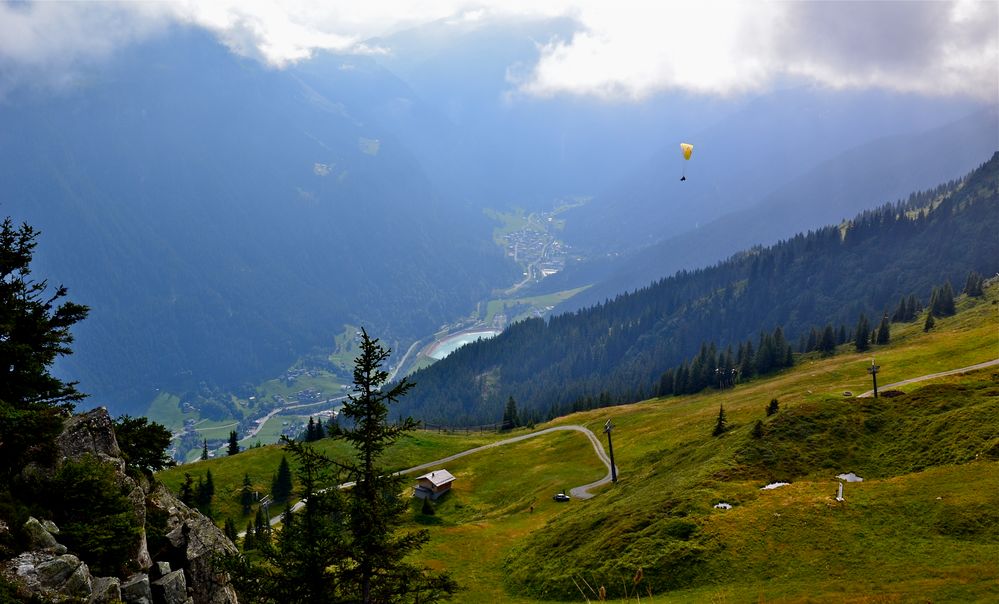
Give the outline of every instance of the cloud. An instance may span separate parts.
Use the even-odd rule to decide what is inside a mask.
[[[0,2],[0,77],[13,73],[70,72],[75,65],[92,63],[178,23],[210,29],[231,51],[281,69],[323,50],[346,54],[384,54],[393,50],[364,41],[435,21],[456,28],[473,28],[511,18],[570,17],[580,25],[570,38],[539,42],[537,62],[512,66],[507,78],[516,94],[543,97],[564,95],[594,96],[613,101],[637,101],[665,91],[724,96],[763,91],[788,80],[807,82],[836,89],[875,88],[927,95],[961,95],[996,102],[999,86],[999,2],[964,0],[953,2],[677,2],[645,0],[494,0],[382,0],[371,2],[320,2],[300,0],[175,0],[171,2]]]
[[[570,40],[557,40],[539,46],[539,61],[531,71],[509,78],[521,92],[535,96],[590,95],[611,99],[641,99],[660,92],[679,91],[722,96],[766,89],[788,77],[834,88],[875,88],[930,95],[960,95],[995,101],[999,92],[999,2],[859,2],[675,3],[620,0],[614,3],[585,4],[577,15],[582,27]]]

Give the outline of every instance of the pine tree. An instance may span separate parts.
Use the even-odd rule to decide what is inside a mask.
[[[777,414],[779,410],[779,403],[777,398],[772,398],[766,409],[766,414],[768,417]]]
[[[984,279],[977,272],[973,271],[968,274],[965,286],[962,292],[970,297],[979,297],[984,295]]]
[[[271,494],[275,502],[282,502],[288,499],[292,492],[293,488],[292,474],[290,468],[287,458],[283,456],[271,486]]]
[[[238,532],[232,519],[227,517],[224,523],[223,531],[227,538],[234,543],[238,540]]]
[[[342,411],[355,427],[344,430],[342,437],[354,446],[357,453],[357,461],[347,464],[349,474],[357,483],[348,493],[348,511],[350,518],[350,554],[356,565],[345,576],[364,604],[393,601],[400,592],[422,592],[421,601],[430,602],[453,593],[457,586],[446,574],[435,575],[408,564],[406,557],[426,543],[430,536],[424,531],[401,534],[397,530],[409,505],[398,495],[401,491],[399,478],[391,475],[379,462],[384,450],[406,433],[418,427],[414,420],[406,418],[394,425],[387,423],[388,405],[396,402],[412,388],[413,384],[405,378],[386,389],[381,388],[389,377],[383,366],[390,353],[362,329],[360,353],[356,359],[353,374],[353,392],[349,394]]]
[[[76,390],[76,382],[64,382],[51,374],[50,369],[57,357],[70,354],[73,338],[69,328],[86,317],[89,308],[65,300],[67,289],[61,286],[50,291],[46,280],[34,281],[31,277],[31,263],[38,233],[26,223],[16,229],[8,217],[0,226],[0,419],[0,493],[9,483],[11,478],[31,461],[53,461],[55,453],[53,442],[62,429],[64,418],[85,395]]]
[[[927,314],[926,321],[925,319],[923,330],[927,332],[935,327],[935,322],[932,311],[928,311]]]
[[[762,438],[764,433],[763,430],[763,423],[761,420],[757,420],[755,423],[751,433],[752,437],[758,439]]]
[[[184,476],[185,479],[180,489],[179,498],[183,503],[189,507],[194,507],[196,503],[195,493],[193,479],[189,473],[185,473]]]
[[[881,345],[889,343],[890,337],[889,319],[887,313],[885,313],[877,330],[876,344]]]
[[[505,407],[501,428],[503,430],[510,430],[521,425],[518,416],[516,403],[513,397],[510,395]]]
[[[310,415],[307,425],[305,437],[305,442],[313,442],[317,440],[316,436],[315,423],[314,419]]]
[[[257,548],[266,547],[270,542],[271,531],[269,521],[264,515],[262,507],[258,507],[254,521],[254,535]]]
[[[721,404],[720,406],[719,412],[716,424],[712,433],[713,436],[719,436],[725,432],[727,428],[727,422],[723,406]]]
[[[242,506],[243,515],[248,515],[251,511],[252,505],[254,501],[254,493],[251,480],[247,472],[245,473],[240,494],[240,502]]]
[[[194,494],[194,501],[197,508],[207,516],[211,516],[211,506],[215,491],[212,473],[208,470],[204,479],[199,478]]]
[[[240,448],[238,442],[238,436],[236,431],[231,431],[229,435],[227,454],[231,456],[240,453]]]
[[[246,527],[242,545],[243,551],[250,551],[255,549],[256,545],[254,531],[254,525],[252,520],[248,520]]]
[[[209,453],[207,445],[207,439],[203,439],[203,447],[200,459],[203,461],[205,461],[209,459]]]
[[[821,337],[818,344],[818,349],[822,354],[826,356],[834,354],[836,349],[836,338],[831,324],[827,324],[823,330]]]
[[[862,313],[859,318],[856,329],[854,342],[855,348],[858,352],[862,352],[868,350],[870,346],[870,327],[866,316]]]

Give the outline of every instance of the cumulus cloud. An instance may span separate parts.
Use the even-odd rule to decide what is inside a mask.
[[[482,26],[502,19],[568,17],[578,22],[578,30],[569,38],[539,42],[537,62],[512,67],[507,78],[516,93],[533,96],[586,95],[617,101],[641,100],[655,94],[670,91],[723,96],[764,90],[790,78],[833,88],[879,88],[927,95],[963,95],[994,101],[999,90],[999,2],[968,0],[952,2],[677,2],[645,0],[492,0],[382,0],[371,2],[281,0],[175,0],[170,2],[0,2],[0,71],[54,69],[97,60],[178,22],[208,29],[234,52],[280,69],[324,50],[347,54],[380,54],[393,50],[364,40],[432,22],[463,28]]]
[[[953,94],[995,100],[999,85],[999,2],[877,2],[667,3],[621,0],[582,6],[577,16],[583,28],[568,40],[558,40],[539,46],[539,60],[533,70],[510,79],[523,93],[542,96],[568,94],[637,99],[663,91],[678,91],[722,95],[763,90],[786,78],[795,78],[834,88],[879,88],[930,95]]]

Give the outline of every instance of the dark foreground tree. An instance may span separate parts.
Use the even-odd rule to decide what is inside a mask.
[[[292,473],[286,457],[283,456],[276,474],[272,482],[271,489],[271,494],[275,502],[285,502],[291,494],[293,489]]]
[[[69,328],[85,317],[88,311],[87,307],[67,301],[60,302],[68,292],[61,286],[50,292],[46,280],[33,281],[30,266],[38,232],[26,224],[16,229],[9,217],[0,226],[0,492],[8,486],[11,477],[30,461],[44,459],[52,453],[51,444],[61,429],[64,418],[85,395],[75,389],[76,382],[66,383],[51,375],[50,369],[57,356],[71,354],[70,345],[73,339]]]
[[[506,404],[502,421],[501,428],[503,430],[510,430],[520,425],[520,421],[518,415],[516,402],[512,396],[510,396]]]
[[[398,603],[431,604],[449,598],[458,587],[447,573],[434,573],[405,561],[428,540],[428,531],[400,532],[409,504],[401,497],[402,481],[379,463],[385,449],[417,425],[410,417],[393,424],[388,423],[388,405],[395,402],[413,386],[405,379],[389,388],[382,390],[389,374],[381,368],[390,354],[362,330],[361,353],[355,360],[354,387],[343,409],[351,429],[342,429],[337,436],[350,442],[357,453],[355,459],[344,462],[332,460],[306,444],[284,439],[286,450],[295,458],[299,497],[306,503],[295,515],[286,510],[281,531],[275,531],[272,544],[261,538],[258,530],[254,534],[259,560],[238,556],[229,559],[229,568],[243,602],[394,604]],[[356,482],[352,488],[343,492],[335,486],[348,479]]]
[[[724,409],[722,405],[720,405],[718,417],[717,418],[715,427],[712,433],[713,436],[719,436],[724,433],[727,429],[727,420],[725,414]]]
[[[238,435],[236,431],[231,431],[229,435],[227,451],[227,454],[231,456],[240,453],[240,447],[238,443]]]
[[[343,568],[345,583],[364,604],[395,602],[434,602],[449,597],[458,587],[448,574],[435,574],[406,562],[406,557],[423,546],[429,539],[427,530],[400,534],[398,530],[408,506],[406,501],[400,497],[402,477],[394,476],[379,462],[386,448],[417,427],[416,421],[408,417],[393,425],[388,422],[389,405],[396,402],[414,386],[404,378],[386,390],[381,389],[388,379],[388,372],[382,368],[390,353],[362,329],[361,353],[355,360],[353,375],[353,390],[341,410],[352,427],[342,431],[341,437],[353,445],[357,453],[356,460],[343,465],[356,484],[349,492],[347,507],[349,520],[350,557],[356,564]]]
[[[172,434],[162,424],[151,422],[146,417],[138,417],[134,418],[127,415],[122,415],[114,422],[114,430],[117,441],[128,466],[149,476],[154,472],[169,466],[174,466],[174,462],[165,452],[169,446]]]

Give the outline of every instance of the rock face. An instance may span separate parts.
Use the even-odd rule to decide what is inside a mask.
[[[214,569],[213,557],[222,554],[233,554],[237,551],[235,547],[217,526],[199,512],[190,509],[160,484],[149,497],[149,505],[159,513],[167,515],[166,551],[157,553],[157,559],[164,558],[171,563],[171,568],[185,570],[188,588],[195,604],[236,604],[237,596],[228,578]]]
[[[142,571],[126,579],[111,577],[92,578],[88,566],[56,540],[59,529],[50,521],[31,518],[24,527],[31,549],[10,560],[0,560],[0,573],[26,597],[34,596],[51,602],[85,602],[89,604],[120,602],[143,604],[238,604],[236,594],[227,575],[215,571],[216,555],[236,553],[235,547],[215,524],[198,511],[190,509],[161,485],[153,488],[145,478],[136,480],[126,472],[126,465],[114,434],[113,422],[104,407],[67,419],[64,430],[56,442],[59,457],[55,468],[34,467],[27,469],[36,477],[50,476],[66,460],[92,455],[112,465],[117,481],[129,490],[129,499],[144,528],[133,548],[134,560]],[[146,534],[152,514],[156,518],[157,551],[150,555]]]

